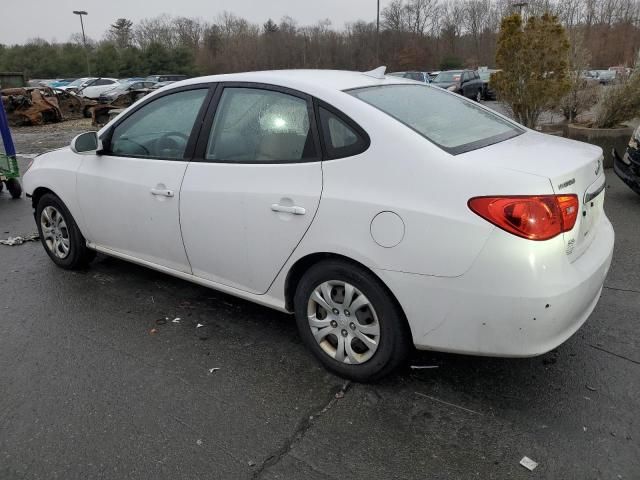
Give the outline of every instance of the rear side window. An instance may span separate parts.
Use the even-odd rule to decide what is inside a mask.
[[[317,158],[310,118],[310,109],[307,101],[295,96],[275,91],[250,88],[225,88],[220,100],[214,120],[205,156],[206,160],[247,163],[298,162]]]
[[[358,132],[355,126],[350,126],[347,121],[323,107],[319,107],[319,111],[321,127],[327,156],[328,159],[333,159],[342,158],[355,155],[363,152],[368,146],[368,141],[363,133]]]
[[[427,85],[385,85],[381,86],[354,89],[347,92],[386,113],[415,131],[444,150],[454,155],[477,149],[512,138],[525,132],[513,123],[461,97]]]

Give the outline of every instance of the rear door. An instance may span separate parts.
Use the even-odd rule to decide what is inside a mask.
[[[205,121],[196,152],[196,160],[188,164],[181,191],[180,216],[183,240],[194,274],[202,278],[253,293],[265,293],[310,226],[319,204],[322,187],[322,170],[318,137],[311,98],[301,93],[265,85],[233,83],[220,86]]]

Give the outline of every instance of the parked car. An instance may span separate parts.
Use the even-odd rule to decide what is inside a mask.
[[[98,131],[79,135],[65,148],[37,156],[23,177],[25,191],[32,200],[37,226],[45,251],[55,264],[68,270],[86,265],[98,251],[286,312],[294,313],[302,340],[321,363],[339,375],[360,381],[377,379],[402,364],[412,348],[507,357],[535,356],[556,348],[578,330],[596,306],[611,260],[615,235],[604,210],[605,183],[601,148],[529,130],[481,105],[447,91],[403,79],[385,77],[382,68],[369,73],[301,70],[232,74],[189,79],[150,94]]]
[[[501,70],[489,69],[485,69],[477,72],[483,83],[482,96],[483,100],[496,100],[496,92],[490,87],[491,74]]]
[[[155,85],[155,82],[147,81],[133,81],[125,82],[127,81],[119,83],[114,87],[100,94],[97,100],[101,103],[108,103],[127,93],[135,91],[143,91],[153,89]]]
[[[453,70],[441,72],[433,81],[433,85],[459,94],[468,98],[472,98],[478,101],[482,100],[483,92],[483,83],[477,72],[470,70]]]
[[[99,98],[102,93],[110,90],[119,85],[118,79],[112,78],[98,78],[87,86],[78,91],[80,96],[91,99],[95,99]]]
[[[95,81],[98,80],[96,77],[84,77],[75,80],[66,85],[57,88],[66,91],[70,93],[76,93],[86,87],[90,85]]]
[[[426,83],[431,83],[431,81],[428,72],[410,71],[404,72],[394,72],[387,74],[389,75],[404,78],[421,82]]]
[[[614,170],[617,176],[635,192],[640,194],[640,125],[635,131],[631,138],[627,149],[622,158],[615,149],[613,150],[614,166]]]
[[[158,82],[154,84],[153,89],[159,89],[171,84],[175,83],[175,81],[165,81],[161,82]]]
[[[151,75],[146,78],[147,81],[151,81],[159,83],[162,82],[174,82],[183,80],[187,78],[187,75],[177,74],[167,74],[163,75]]]
[[[594,78],[602,85],[607,85],[615,82],[617,78],[617,72],[612,70],[592,70],[591,73]]]

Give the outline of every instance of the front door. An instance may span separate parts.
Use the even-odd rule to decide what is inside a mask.
[[[191,273],[181,236],[179,217],[179,198],[180,188],[187,166],[187,147],[195,138],[199,125],[196,121],[209,89],[200,87],[162,95],[139,108],[117,125],[107,143],[107,151],[100,155],[87,155],[78,171],[77,186],[79,201],[87,229],[87,239],[98,246],[142,260],[183,272]]]
[[[268,87],[228,85],[219,91],[213,104],[217,111],[205,123],[195,160],[188,165],[182,187],[180,211],[183,240],[195,276],[253,293],[265,293],[311,224],[319,203],[322,187],[322,168],[311,99],[301,94]]]

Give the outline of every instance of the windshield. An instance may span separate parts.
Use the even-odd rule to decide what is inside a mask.
[[[450,71],[448,72],[442,72],[435,77],[434,82],[452,82],[459,81],[461,77],[462,72],[458,71]]]
[[[427,85],[387,85],[383,86],[368,87],[351,90],[348,93],[375,107],[401,122],[444,150],[455,155],[500,142],[521,134],[524,130],[491,112],[461,97]]]

